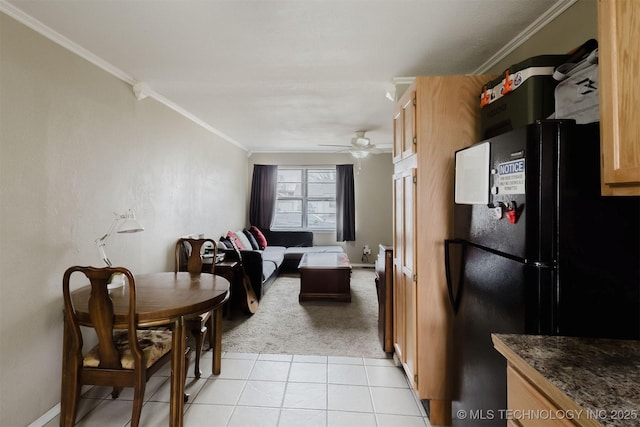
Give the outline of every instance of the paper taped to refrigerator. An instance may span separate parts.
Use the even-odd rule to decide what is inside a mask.
[[[490,144],[486,142],[457,151],[455,155],[455,182],[454,201],[458,204],[479,204],[486,205],[489,200],[489,176]]]
[[[513,161],[498,164],[498,188],[499,194],[525,194],[525,158]]]

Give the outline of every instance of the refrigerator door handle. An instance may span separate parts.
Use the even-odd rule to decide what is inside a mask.
[[[459,308],[463,283],[462,274],[466,250],[466,241],[461,239],[447,239],[444,241],[445,257],[445,272],[448,294],[452,309],[453,309],[454,315],[457,314]],[[454,292],[451,274],[450,246],[454,244],[462,245],[462,250],[460,266],[460,270],[458,273],[458,285],[456,290]]]
[[[502,257],[524,264],[531,264],[527,259],[512,255],[495,249],[484,246],[462,239],[454,239],[455,242],[471,246],[498,256]]]
[[[519,257],[491,248],[486,247],[463,239],[445,239],[445,273],[449,298],[454,314],[457,314],[462,296],[464,266],[466,258],[466,250],[469,245],[476,248],[493,254],[502,257],[518,262],[522,264],[542,269],[553,269],[553,265],[538,261],[532,261]],[[460,270],[458,274],[457,288],[454,290],[451,272],[451,253],[450,246],[455,244],[461,245],[462,249],[459,266]]]

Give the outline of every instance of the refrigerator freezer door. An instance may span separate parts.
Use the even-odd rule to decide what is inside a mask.
[[[558,138],[560,122],[548,122],[543,125],[535,125],[519,128],[486,141],[491,145],[490,156],[491,189],[488,206],[476,205],[468,207],[456,205],[454,212],[454,236],[531,262],[541,262],[548,265],[553,265],[555,255],[552,247],[555,195],[555,184],[554,149]],[[471,211],[465,214],[465,208]],[[502,214],[496,214],[498,208]]]
[[[536,198],[536,188],[526,192],[523,184],[516,188],[512,188],[510,192],[505,189],[508,178],[506,173],[500,174],[500,170],[506,172],[509,167],[508,163],[514,161],[521,161],[520,167],[526,169],[520,173],[534,170],[535,161],[529,161],[530,152],[526,149],[527,137],[527,128],[522,128],[488,140],[486,144],[490,146],[489,177],[490,195],[487,203],[468,206],[457,204],[454,209],[454,238],[460,238],[525,259],[525,225],[529,216],[529,203],[526,199],[530,197]],[[502,213],[515,201],[519,209],[518,221],[514,224],[510,223]],[[498,209],[500,213],[496,214]]]

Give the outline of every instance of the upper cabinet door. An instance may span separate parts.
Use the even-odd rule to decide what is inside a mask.
[[[396,105],[394,117],[394,135],[393,162],[396,163],[413,155],[416,151],[416,92],[414,86],[411,86],[402,96]]]
[[[601,125],[602,183],[602,195],[640,195],[640,86],[637,81],[640,71],[640,5],[640,1],[618,0],[598,0],[598,21]]]
[[[400,108],[396,108],[393,121],[394,129],[393,161],[395,163],[402,159],[403,143],[403,135],[404,127],[403,110]]]
[[[402,106],[403,111],[404,123],[403,148],[403,158],[409,157],[416,152],[417,139],[416,130],[416,94],[415,90],[408,90],[409,95]]]

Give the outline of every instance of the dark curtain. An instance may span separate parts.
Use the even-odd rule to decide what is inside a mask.
[[[355,194],[354,187],[353,164],[346,165],[336,165],[336,217],[337,241],[356,241],[355,230]]]
[[[250,201],[249,217],[251,225],[255,225],[262,230],[269,230],[274,216],[276,202],[277,180],[277,165],[254,165]]]

